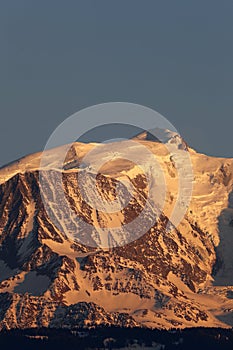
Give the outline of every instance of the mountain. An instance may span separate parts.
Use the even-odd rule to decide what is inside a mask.
[[[233,323],[233,159],[216,158],[196,153],[176,134],[165,130],[163,142],[150,138],[147,133],[140,134],[130,143],[126,141],[102,145],[98,149],[98,157],[93,150],[99,145],[78,143],[27,156],[0,169],[0,329],[40,327],[93,327],[99,325],[109,325],[125,327],[147,327],[164,329],[194,327],[231,327]],[[193,171],[191,200],[178,226],[169,231],[168,224],[173,225],[172,214],[178,195],[179,174],[174,159],[176,153],[190,157]],[[115,226],[122,227],[133,221],[143,211],[149,191],[147,180],[140,163],[157,179],[152,188],[152,195],[144,221],[137,222],[133,228],[134,240],[128,232],[118,229],[119,239],[113,236],[107,250],[99,234],[106,227],[111,233]],[[93,208],[82,196],[88,195],[92,198],[93,180],[103,203],[115,201],[117,194],[127,198],[130,187],[134,193],[127,205],[116,213]],[[165,203],[162,210],[158,209],[162,177],[156,176],[157,166],[140,151],[142,146],[153,154],[162,167],[166,189]],[[66,200],[72,209],[72,216],[64,203],[64,198],[59,198],[55,190],[59,185],[60,178]],[[181,157],[182,180],[190,183],[191,177],[185,176],[186,166]],[[146,226],[156,210],[159,214],[151,228]],[[96,178],[92,167],[101,160],[102,164]],[[65,148],[68,152],[61,169],[59,161]],[[117,158],[118,149],[120,155],[127,148],[128,159]],[[80,174],[85,174],[86,181],[80,189]],[[137,159],[140,164],[135,164],[131,159]],[[82,219],[82,223],[76,221],[76,216]],[[137,234],[142,229],[147,231],[143,234]]]

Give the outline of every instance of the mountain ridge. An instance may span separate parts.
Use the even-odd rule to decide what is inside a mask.
[[[166,231],[166,227],[177,196],[177,173],[166,145],[153,141],[142,139],[136,141],[147,148],[161,160],[167,183],[167,193],[164,211],[155,224],[141,237],[122,246],[105,250],[82,244],[59,230],[48,215],[44,207],[39,188],[39,169],[42,153],[28,156],[0,170],[0,266],[2,273],[0,281],[0,296],[2,300],[0,318],[0,329],[47,326],[52,322],[59,328],[66,319],[66,327],[105,324],[125,326],[144,326],[152,328],[181,328],[203,326],[210,327],[230,327],[233,323],[233,300],[229,297],[233,291],[231,281],[232,261],[230,250],[232,239],[230,223],[233,217],[229,200],[233,187],[233,159],[216,158],[198,154],[189,147],[182,147],[182,151],[188,152],[192,161],[194,174],[193,193],[189,207],[180,225],[168,235]],[[96,144],[74,143],[65,158],[65,169],[56,168],[56,160],[62,148],[46,151],[46,164],[43,170],[47,177],[52,168],[54,176],[62,172],[65,191],[74,210],[89,224],[109,226],[111,216],[93,210],[80,199],[77,174],[83,158]],[[135,191],[135,197],[124,210],[114,217],[114,222],[123,225],[131,220],[143,209],[144,201],[139,193],[146,197],[147,193],[146,181],[139,167],[126,162],[111,159],[102,169],[102,174],[97,179],[97,185],[104,199],[112,200],[118,179],[125,175]],[[54,199],[48,180],[47,197],[53,211]],[[104,146],[102,156],[104,160],[107,156],[106,147],[111,148],[111,144]],[[61,223],[66,212],[58,211]],[[180,140],[171,146],[180,149]],[[80,310],[84,310],[85,317],[81,317]],[[133,145],[129,152],[135,152]],[[79,234],[83,234],[80,227]]]

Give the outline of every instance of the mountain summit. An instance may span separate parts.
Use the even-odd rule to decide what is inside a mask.
[[[57,206],[57,199],[49,180],[52,172],[54,182],[62,176],[62,184],[67,201],[75,214],[91,227],[104,228],[122,227],[131,222],[142,212],[149,191],[146,177],[140,167],[129,160],[115,158],[115,147],[125,149],[127,140],[105,145],[99,149],[99,158],[94,154],[89,156],[93,164],[100,159],[104,161],[95,179],[98,192],[103,201],[115,201],[117,190],[126,195],[131,187],[134,195],[120,212],[107,214],[94,208],[83,199],[79,184],[79,174],[84,171],[92,178],[92,164],[85,161],[85,156],[95,148],[96,144],[75,143],[69,147],[62,169],[57,162],[64,146],[41,153],[32,154],[2,168],[0,174],[0,329],[39,327],[67,327],[107,325],[118,325],[123,327],[138,326],[167,329],[204,326],[209,327],[228,327],[233,325],[233,257],[232,253],[233,239],[233,159],[216,158],[196,153],[176,134],[165,130],[162,142],[152,139],[146,131],[133,139],[156,156],[162,167],[166,185],[166,193],[164,207],[155,223],[141,236],[136,235],[140,225],[147,225],[143,220],[135,230],[135,239],[125,240],[125,236],[120,237],[123,244],[113,245],[107,250],[98,245],[98,236],[95,230],[89,232],[81,225],[77,226],[63,205]],[[189,155],[193,169],[193,189],[191,201],[181,222],[168,233],[166,228],[178,195],[178,173],[171,153],[172,149],[185,152]],[[132,144],[127,151],[130,156],[136,154],[140,158],[137,146]],[[159,184],[155,183],[156,199],[150,203],[153,212],[159,195]],[[40,187],[40,176],[42,170],[47,190],[42,193]],[[153,172],[155,167],[148,159],[145,166]],[[85,192],[91,195],[90,184],[86,183]],[[85,236],[85,245],[78,239]],[[49,213],[45,206],[45,200],[49,205]],[[41,169],[41,157],[44,163]]]

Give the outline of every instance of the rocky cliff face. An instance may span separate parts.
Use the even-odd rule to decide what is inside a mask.
[[[233,241],[232,223],[233,219],[233,211],[230,199],[233,186],[233,160],[212,158],[195,152],[175,138],[169,141],[178,148],[190,154],[194,172],[193,193],[191,201],[184,217],[179,226],[168,233],[166,229],[177,194],[177,172],[171,156],[161,144],[141,137],[140,142],[157,156],[162,162],[167,185],[165,206],[155,223],[141,236],[137,237],[137,227],[134,228],[135,239],[127,240],[122,232],[120,247],[114,244],[108,249],[99,248],[96,227],[110,227],[116,225],[124,225],[132,221],[142,212],[148,193],[148,185],[145,177],[140,169],[129,161],[111,161],[101,170],[96,179],[96,186],[103,199],[111,201],[117,196],[116,187],[123,177],[125,181],[118,189],[122,197],[127,196],[129,183],[134,192],[128,204],[116,214],[108,214],[92,208],[83,198],[79,186],[78,173],[85,170],[92,177],[90,168],[81,166],[81,159],[94,145],[74,144],[68,153],[62,172],[62,183],[66,198],[74,213],[89,225],[89,229],[72,219],[63,205],[56,207],[58,201],[52,185],[56,182],[61,170],[57,169],[53,154],[59,154],[59,149],[47,151],[47,163],[43,173],[46,188],[42,194],[39,185],[39,173],[41,154],[31,155],[0,170],[0,328],[21,328],[45,326],[52,327],[65,327],[107,325],[160,327],[160,328],[204,326],[227,326],[233,323],[232,315],[233,311],[233,260],[231,252]],[[150,220],[155,203],[151,202],[151,209],[146,213],[145,220]],[[50,206],[50,213],[44,206],[45,199]],[[77,238],[85,237],[85,245]],[[146,227],[146,223],[142,219],[139,224]],[[87,194],[90,190],[88,183],[85,187]],[[73,236],[68,233],[75,232]]]

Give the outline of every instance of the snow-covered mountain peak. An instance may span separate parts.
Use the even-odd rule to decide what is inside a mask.
[[[87,232],[81,225],[75,230],[79,236],[89,234],[89,244],[84,245],[72,239],[69,235],[69,229],[74,229],[75,223],[63,206],[57,209],[53,191],[48,181],[45,194],[50,206],[51,216],[46,212],[39,188],[39,172],[43,155],[43,170],[45,175],[52,171],[55,177],[62,173],[64,190],[73,211],[91,226],[108,227],[129,223],[142,211],[149,189],[141,167],[129,160],[117,159],[118,154],[110,143],[99,148],[100,159],[106,160],[97,178],[97,188],[102,197],[108,200],[115,200],[117,182],[123,179],[122,192],[130,185],[134,190],[134,197],[127,207],[117,213],[109,215],[93,208],[84,201],[79,190],[78,173],[84,171],[92,175],[91,163],[95,164],[99,159],[90,154],[90,164],[83,161],[88,153],[98,145],[74,143],[66,155],[64,165],[60,166],[59,158],[66,146],[27,156],[5,167],[0,170],[0,299],[0,328],[48,326],[60,326],[73,327],[78,325],[91,326],[101,324],[113,324],[123,326],[132,326],[139,325],[162,328],[204,326],[227,326],[232,323],[233,300],[230,296],[233,292],[232,226],[233,160],[210,157],[194,152],[189,148],[180,146],[184,142],[175,134],[164,131],[164,143],[142,137],[135,139],[139,144],[133,144],[127,149],[130,157],[137,155],[138,162],[144,159],[139,150],[141,145],[147,147],[161,165],[166,183],[165,205],[158,221],[140,237],[136,237],[139,227],[134,228],[136,239],[124,245],[105,250],[93,248],[94,231]],[[193,169],[193,189],[191,201],[179,226],[168,234],[165,229],[178,195],[178,173],[169,150],[174,146],[179,151],[189,154]],[[155,195],[152,200],[159,200],[159,179],[153,188]],[[147,158],[146,169],[155,169]],[[124,149],[124,140],[119,145],[119,152]],[[60,223],[61,230],[55,224],[56,220]],[[69,220],[70,228],[63,225]],[[139,225],[145,225],[142,219]],[[171,148],[167,147],[170,142]]]

